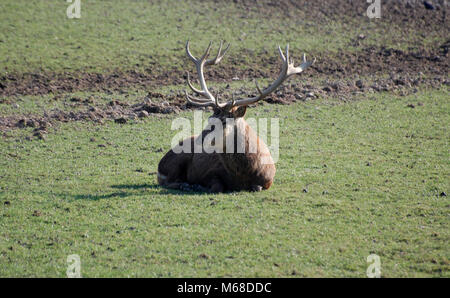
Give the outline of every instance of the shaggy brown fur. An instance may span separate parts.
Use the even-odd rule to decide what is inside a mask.
[[[175,189],[182,189],[186,185],[200,185],[202,189],[212,192],[239,191],[240,190],[259,191],[263,189],[268,189],[272,185],[276,170],[268,148],[264,142],[258,137],[256,133],[245,121],[243,117],[247,107],[234,107],[229,111],[216,109],[214,114],[209,118],[218,118],[223,124],[223,153],[206,153],[203,148],[202,153],[194,153],[194,141],[203,144],[203,140],[213,129],[207,128],[198,136],[192,136],[182,141],[177,145],[182,147],[184,142],[191,142],[191,153],[183,153],[176,154],[172,148],[161,160],[158,167],[158,181],[160,185]],[[234,153],[226,153],[226,136],[232,129],[234,133]],[[244,135],[245,153],[237,153],[237,135]],[[227,117],[235,120],[230,128],[226,121]],[[251,146],[256,149],[256,153],[249,153]]]

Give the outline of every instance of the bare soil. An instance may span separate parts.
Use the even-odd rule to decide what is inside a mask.
[[[448,51],[450,40],[425,49],[418,46],[413,49],[401,50],[383,47],[363,47],[360,42],[365,36],[356,37],[347,50],[338,54],[324,53],[310,53],[317,58],[317,63],[303,75],[301,83],[288,83],[268,99],[268,103],[288,104],[300,100],[306,100],[321,96],[332,96],[346,101],[354,95],[369,92],[394,91],[402,95],[417,91],[418,86],[428,86],[434,88],[450,84],[448,73],[450,61]],[[183,92],[173,92],[167,95],[151,91],[158,87],[170,85],[184,84],[186,79],[184,71],[175,68],[169,69],[154,65],[145,72],[119,70],[108,74],[92,73],[33,73],[0,75],[0,102],[9,102],[20,95],[42,95],[52,93],[69,93],[77,91],[94,91],[121,92],[132,87],[149,91],[140,104],[132,105],[125,102],[112,101],[105,105],[98,105],[87,102],[79,103],[86,106],[81,111],[71,112],[56,110],[40,115],[15,115],[0,117],[0,131],[7,131],[14,128],[33,127],[35,137],[44,138],[48,128],[59,122],[84,120],[102,122],[107,119],[113,119],[119,123],[125,123],[131,119],[145,118],[152,114],[164,114],[176,112],[190,107],[186,104]],[[243,12],[253,11],[264,15],[275,12],[284,13],[287,18],[295,16],[296,12],[308,11],[308,17],[319,23],[341,18],[356,19],[364,15],[368,4],[364,1],[303,1],[294,0],[272,1],[254,1],[234,0]],[[390,1],[383,4],[383,17],[404,30],[415,30],[420,34],[426,34],[426,29],[440,32],[442,36],[449,36],[448,5],[443,1],[429,1],[435,9],[427,9],[421,1]],[[227,57],[228,61],[207,71],[206,77],[209,82],[229,82],[236,77],[241,80],[274,77],[279,69],[279,58],[267,52],[257,56],[253,53],[243,53],[252,56],[253,64],[247,66],[244,70],[236,65],[243,65],[242,58]],[[251,96],[256,91],[243,88],[236,93],[242,96]],[[220,91],[230,95],[232,91],[227,87]]]
[[[337,57],[321,53],[314,55],[317,59],[317,63],[308,70],[308,75],[316,77],[321,75],[336,79],[358,77],[363,77],[394,73],[399,75],[424,73],[428,75],[443,76],[448,76],[450,61],[448,53],[450,44],[450,38],[447,42],[437,45],[433,50],[419,50],[409,52],[381,47],[372,47],[364,48],[356,52],[343,52]],[[144,73],[133,71],[119,71],[108,74],[93,73],[29,74],[16,74],[0,75],[0,97],[15,95],[41,95],[60,92],[67,93],[78,91],[118,91],[133,87],[150,90],[161,86],[181,84],[185,83],[186,77],[185,71],[175,68],[169,69],[157,66]],[[278,71],[280,62],[277,56],[270,57],[266,54],[243,70],[236,65],[243,65],[239,58],[227,57],[229,62],[209,70],[205,77],[210,81],[216,81],[220,82],[229,81],[236,77],[243,79],[269,77]]]

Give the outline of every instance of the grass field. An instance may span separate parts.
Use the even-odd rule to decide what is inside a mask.
[[[280,156],[275,184],[269,191],[258,193],[236,193],[217,195],[168,191],[157,186],[155,172],[158,161],[169,147],[167,130],[172,118],[124,125],[109,123],[101,127],[87,124],[67,124],[43,141],[1,142],[1,195],[1,276],[65,276],[66,256],[75,253],[81,255],[83,276],[292,276],[365,276],[366,258],[372,252],[381,256],[383,276],[448,276],[448,199],[439,195],[448,189],[449,161],[447,124],[450,120],[447,89],[405,98],[393,98],[386,93],[372,99],[345,104],[322,100],[291,106],[270,106],[264,116],[280,116]],[[261,112],[265,106],[251,110],[249,117]],[[424,104],[413,109],[406,104],[418,102]]]
[[[101,123],[90,121],[52,122],[44,139],[30,138],[34,127],[16,128],[3,131],[0,143],[0,277],[66,277],[68,255],[79,254],[82,277],[366,277],[367,255],[376,254],[381,257],[381,277],[450,277],[449,220],[450,162],[449,141],[450,105],[448,84],[439,86],[419,85],[405,97],[396,89],[386,92],[365,91],[325,96],[284,105],[267,103],[248,109],[247,118],[280,118],[280,153],[274,185],[269,190],[257,193],[243,192],[216,194],[177,191],[161,188],[156,181],[157,163],[170,148],[170,141],[176,132],[170,130],[172,120],[178,117],[192,118],[192,110],[181,110],[180,114],[153,114],[144,119],[130,119],[124,125],[107,118]],[[307,12],[288,17],[275,7],[270,18],[263,19],[258,11],[245,12],[236,4],[208,1],[203,3],[178,1],[176,6],[164,1],[82,1],[82,18],[70,20],[65,16],[66,1],[27,1],[7,0],[0,3],[0,74],[6,78],[0,85],[11,83],[10,77],[26,73],[52,76],[59,73],[113,73],[118,71],[163,72],[186,68],[183,47],[187,38],[194,40],[193,51],[198,54],[210,40],[226,39],[234,43],[227,62],[242,68],[253,67],[260,57],[273,57],[276,44],[291,43],[291,50],[297,58],[303,51],[315,56],[339,57],[343,52],[363,53],[361,48],[348,46],[363,31],[365,45],[390,47],[403,50],[418,45],[428,51],[445,41],[440,31],[425,35],[406,34],[396,25],[364,19],[335,19],[317,25]],[[150,90],[165,94],[184,89],[184,85],[168,82],[155,90],[135,86],[117,92],[83,89],[39,95],[21,93],[0,97],[0,118],[41,116],[56,109],[77,112],[87,108],[71,102],[72,98],[94,98],[94,106],[102,108],[114,100],[131,104],[140,103]],[[249,79],[230,82],[232,88],[253,88]],[[307,84],[320,85],[328,73],[321,73],[320,81],[310,77]],[[226,82],[212,79],[212,85],[225,89]],[[301,77],[289,81],[303,88]],[[423,73],[423,77],[433,77],[437,74]],[[257,78],[266,83],[271,78]],[[389,77],[388,71],[380,76]]]
[[[346,18],[345,20],[325,22],[317,26],[314,19],[308,18],[308,10],[297,10],[289,22],[285,22],[287,17],[277,10],[270,14],[270,21],[261,22],[261,15],[253,11],[245,12],[228,2],[182,1],[102,1],[96,0],[82,1],[82,15],[80,19],[68,20],[65,13],[68,5],[65,1],[9,0],[0,2],[0,72],[38,72],[91,71],[106,72],[118,69],[135,69],[146,70],[151,66],[174,67],[179,68],[184,66],[184,54],[182,50],[187,36],[193,39],[195,48],[204,49],[210,40],[227,40],[233,42],[233,51],[243,59],[241,66],[246,66],[243,62],[251,63],[252,52],[272,54],[276,46],[290,41],[292,50],[300,50],[308,52],[331,52],[339,56],[343,49],[349,50],[348,42],[362,32],[367,32],[366,45],[382,45],[403,48],[417,45],[417,39],[425,46],[439,39],[439,34],[432,31],[423,36],[417,35],[414,31],[400,34],[391,23],[373,22],[362,15],[357,19]]]

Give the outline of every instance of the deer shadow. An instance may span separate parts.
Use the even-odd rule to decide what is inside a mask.
[[[192,195],[200,195],[209,194],[206,192],[169,189],[159,185],[160,184],[149,184],[146,183],[142,184],[125,184],[111,185],[110,187],[119,191],[108,194],[84,194],[74,195],[73,198],[77,200],[90,200],[95,201],[105,199],[126,198],[130,196],[163,195],[177,195],[181,196]],[[149,193],[149,190],[159,190],[161,191]]]

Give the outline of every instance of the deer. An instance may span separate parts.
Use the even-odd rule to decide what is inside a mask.
[[[191,95],[185,90],[186,99],[189,104],[195,107],[212,108],[213,113],[208,119],[208,124],[199,135],[191,136],[181,141],[164,155],[158,164],[157,179],[159,184],[164,187],[177,190],[196,189],[207,192],[216,193],[234,191],[258,191],[270,189],[276,173],[276,168],[268,147],[244,119],[245,114],[248,107],[262,100],[281,86],[283,82],[294,75],[300,74],[317,60],[307,61],[305,53],[300,65],[295,67],[294,62],[289,55],[289,43],[286,47],[285,54],[278,45],[278,52],[282,62],[281,68],[278,78],[262,91],[255,79],[255,83],[258,95],[253,97],[236,99],[232,95],[232,99],[225,102],[219,102],[219,95],[214,96],[208,89],[204,76],[204,67],[218,64],[223,58],[230,47],[229,43],[224,51],[222,41],[214,58],[209,58],[212,42],[210,42],[205,52],[200,58],[196,58],[190,51],[189,39],[186,43],[185,50],[188,57],[194,64],[196,68],[200,90],[193,86],[187,71],[187,85],[197,96]],[[210,143],[215,150],[212,152],[204,147],[204,141],[213,133],[215,128],[221,124],[223,128],[221,134]],[[200,150],[195,151],[195,146],[200,146]]]

